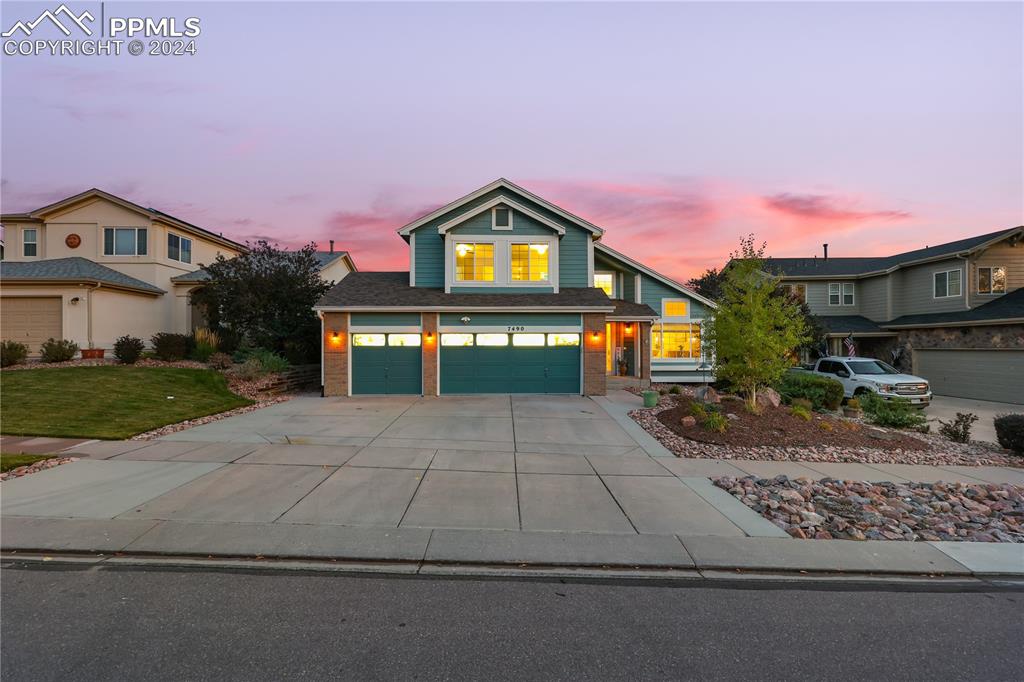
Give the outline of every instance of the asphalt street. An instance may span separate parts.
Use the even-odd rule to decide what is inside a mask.
[[[740,588],[517,580],[399,578],[186,569],[153,569],[15,564],[2,571],[2,675],[5,680],[36,680],[483,679],[716,679],[1017,680],[1024,665],[1024,592],[999,590],[958,592],[890,587],[746,585]]]

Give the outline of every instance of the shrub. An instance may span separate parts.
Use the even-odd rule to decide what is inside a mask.
[[[999,445],[1019,455],[1024,455],[1024,414],[1008,414],[1004,415],[998,415],[994,420],[994,424]]]
[[[832,432],[834,429],[833,425],[827,421],[820,421],[819,426],[822,430],[828,432]]]
[[[957,412],[954,420],[949,422],[942,420],[938,420],[941,425],[938,432],[944,437],[951,441],[961,443],[968,443],[970,440],[970,433],[972,426],[980,417],[972,413],[961,413]]]
[[[176,361],[184,359],[188,354],[190,337],[184,334],[166,333],[158,333],[151,337],[151,342],[153,346],[156,358],[165,361]]]
[[[797,398],[791,401],[791,405],[795,407],[803,407],[808,411],[812,411],[814,406],[810,400],[803,398]]]
[[[658,391],[660,395],[666,395],[668,394],[668,390],[664,388],[659,388]]]
[[[234,372],[241,380],[252,381],[258,378],[264,374],[263,368],[259,360],[255,357],[251,357],[236,367]]]
[[[193,332],[194,346],[191,355],[192,358],[201,362],[205,362],[219,349],[220,339],[217,333],[205,328],[198,328]]]
[[[207,362],[212,355],[217,352],[217,348],[204,342],[196,341],[195,345],[190,355],[191,358],[200,362]]]
[[[898,428],[918,428],[926,424],[926,418],[906,398],[894,398],[890,400],[885,400],[870,391],[861,398],[865,414],[871,422],[880,426]]]
[[[41,345],[41,358],[43,362],[49,363],[64,362],[72,359],[79,349],[78,345],[72,341],[68,340],[58,340],[50,338]]]
[[[841,403],[844,396],[843,386],[839,381],[831,378],[804,372],[788,372],[782,378],[777,387],[778,392],[789,402],[799,398],[810,400],[814,410],[836,410]]]
[[[27,358],[28,352],[28,348],[26,345],[16,341],[9,340],[0,343],[0,366],[6,367],[23,362]]]
[[[215,352],[208,358],[208,362],[212,368],[220,370],[230,369],[233,365],[233,361],[231,356],[222,352]]]
[[[681,389],[679,385],[673,385],[669,390],[669,394],[678,395],[682,393]]]
[[[847,401],[846,405],[849,409],[853,410],[857,410],[861,409],[861,404],[858,398],[852,398]]]
[[[691,403],[689,411],[692,416],[699,420],[703,420],[706,417],[708,413],[704,405],[696,402]]]
[[[290,366],[287,360],[274,352],[264,349],[258,349],[251,354],[251,359],[256,359],[265,373],[278,373],[284,371]]]
[[[722,414],[718,412],[710,412],[700,421],[704,429],[715,432],[724,433],[728,427],[728,419]]]
[[[805,421],[811,421],[811,410],[802,405],[792,405],[789,411],[790,415]]]
[[[139,338],[128,335],[124,335],[116,340],[114,346],[114,355],[117,360],[124,364],[134,364],[141,356],[144,350],[144,342]]]

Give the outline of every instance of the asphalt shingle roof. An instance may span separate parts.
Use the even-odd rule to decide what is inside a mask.
[[[533,307],[612,308],[612,302],[600,288],[561,288],[557,294],[547,293],[499,294],[447,293],[441,288],[410,287],[408,272],[352,272],[325,294],[317,303],[318,307],[387,307],[426,308],[445,306],[460,307]]]
[[[177,283],[198,282],[209,281],[209,274],[204,267],[194,271],[173,277],[172,281]],[[315,252],[314,255],[318,263],[319,268],[322,269],[326,267],[337,259],[347,255],[347,251],[336,251],[332,252]]]
[[[862,316],[847,316],[820,316],[817,318],[828,333],[834,334],[845,333],[883,333],[887,330],[882,329],[877,323]]]
[[[611,317],[622,317],[626,318],[633,317],[639,318],[658,317],[658,313],[647,304],[637,303],[629,301],[616,299],[612,301],[615,308],[614,312],[609,315]]]
[[[69,257],[56,259],[22,262],[3,262],[0,266],[0,279],[10,281],[58,281],[79,282],[83,281],[102,283],[158,294],[167,292],[149,283],[132,277],[82,257]]]
[[[903,326],[981,322],[993,320],[1019,320],[1024,321],[1024,288],[1020,288],[1001,296],[985,304],[969,310],[960,310],[951,312],[909,315],[903,316],[883,324],[883,326]]]

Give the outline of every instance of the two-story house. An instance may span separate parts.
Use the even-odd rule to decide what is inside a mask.
[[[354,272],[330,290],[316,305],[323,322],[323,386],[325,395],[380,394],[558,393],[604,395],[609,376],[626,376],[638,381],[699,381],[711,374],[702,362],[701,323],[713,312],[714,304],[674,281],[600,243],[604,230],[502,178],[403,226],[397,233],[409,244],[408,272]]]
[[[1017,227],[886,257],[829,257],[826,244],[822,258],[772,258],[767,261],[769,271],[781,277],[782,286],[806,305],[825,324],[829,340],[829,353],[847,355],[844,340],[852,336],[856,354],[883,359],[930,380],[936,394],[1024,404],[1024,227]]]

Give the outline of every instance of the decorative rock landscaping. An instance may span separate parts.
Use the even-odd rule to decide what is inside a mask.
[[[80,458],[74,457],[53,457],[48,459],[37,461],[27,465],[15,468],[0,474],[0,482],[34,473],[78,460]]]
[[[723,477],[712,480],[715,485],[729,492],[749,507],[796,538],[865,540],[960,541],[1024,543],[1024,487],[1010,484],[916,483],[875,483],[844,481],[828,478],[818,481],[802,478],[795,479],[779,476],[771,479]]]

